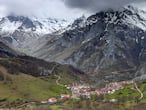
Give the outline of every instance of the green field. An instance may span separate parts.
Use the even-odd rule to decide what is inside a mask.
[[[138,90],[132,89],[134,84],[124,85],[126,86],[122,89],[118,90],[113,94],[103,95],[99,96],[95,96],[90,99],[72,99],[65,102],[57,103],[59,104],[49,105],[35,105],[28,107],[28,110],[46,110],[145,110],[146,106],[146,82],[137,82],[137,86],[138,84],[140,89],[144,94],[144,98],[142,100],[138,100],[138,99],[140,96],[140,94],[136,91]],[[118,99],[118,102],[110,102],[110,99],[115,99],[113,98]],[[102,101],[105,100],[107,101]]]
[[[8,80],[0,81],[0,107],[11,106],[12,106],[15,104],[16,104],[33,101],[37,101],[46,100],[50,97],[54,96],[58,96],[62,93],[69,93],[71,92],[65,89],[65,88],[60,86],[56,84],[57,77],[56,77],[52,75],[45,77],[34,77],[30,75],[27,75],[22,73],[17,75],[12,75],[5,72],[7,71],[3,69],[4,77],[8,77],[10,79]],[[63,79],[65,80],[65,77],[59,82],[65,84],[65,82],[66,81],[62,82]],[[67,84],[71,83],[71,81],[67,83]]]

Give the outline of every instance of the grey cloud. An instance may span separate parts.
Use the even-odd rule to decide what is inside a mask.
[[[65,3],[68,7],[73,8],[79,8],[85,10],[95,12],[95,11],[104,10],[106,9],[113,8],[111,9],[115,8],[117,9],[129,4],[132,4],[138,2],[138,3],[142,2],[146,2],[146,0],[64,0]]]
[[[69,19],[78,17],[82,15],[83,11],[74,9],[71,9],[67,7],[66,6],[63,1],[64,0],[0,0],[0,15],[4,13],[8,13],[8,14],[12,13],[20,15],[31,15],[41,17],[49,17],[62,18]],[[6,12],[1,12],[4,11]]]
[[[88,15],[93,14],[90,12],[96,12],[103,9],[112,8],[118,8],[130,3],[146,1],[146,0],[0,0],[0,16],[2,13],[2,15],[6,13],[15,13],[21,15],[32,15],[40,17],[50,17],[61,18],[65,18],[69,19],[79,17],[83,14]]]

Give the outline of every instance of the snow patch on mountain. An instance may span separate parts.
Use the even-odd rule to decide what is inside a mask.
[[[33,19],[35,26],[36,24],[36,33],[43,33],[41,34],[46,33],[48,33],[46,34],[52,33],[65,28],[66,27],[70,24],[67,20],[61,19],[50,18],[44,19],[46,18],[38,19],[40,18],[35,18]]]
[[[70,24],[67,20],[62,19],[48,18],[38,18],[34,17],[30,18],[21,16],[10,15],[12,16],[8,16],[6,17],[0,18],[0,31],[3,33],[7,33],[5,32],[11,33],[16,32],[14,31],[19,30],[27,32],[33,32],[39,34],[47,34],[52,33],[59,30],[64,28]]]
[[[128,10],[130,14],[131,12],[131,15],[127,15],[126,14],[127,18],[125,18],[127,22],[128,23],[136,26],[144,30],[146,30],[146,12],[141,10],[138,10],[138,9],[131,6],[129,6],[125,9],[127,9],[127,12]]]
[[[10,44],[21,51],[25,52],[25,50],[30,50],[30,46],[29,48],[28,45],[32,44],[33,41],[36,40],[43,38],[46,34],[50,34],[54,33],[59,32],[59,33],[65,31],[67,26],[71,23],[66,20],[62,19],[48,18],[37,18],[33,16],[33,17],[18,16],[14,15],[10,15],[5,17],[0,18],[0,40],[8,44]]]
[[[10,22],[7,18],[1,18],[0,23],[0,31],[4,33],[9,32],[7,33],[12,33],[16,30],[19,29],[17,28],[23,24],[20,22],[13,22],[15,23]]]

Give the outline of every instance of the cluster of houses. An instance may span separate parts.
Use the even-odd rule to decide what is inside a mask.
[[[91,92],[91,88],[89,84],[83,84],[73,83],[72,88],[71,86],[72,98],[74,98],[82,96],[88,98],[90,98]]]
[[[132,81],[124,81],[120,82],[115,82],[107,84],[104,88],[100,88],[93,91],[90,86],[89,84],[83,84],[73,83],[72,87],[70,87],[72,92],[72,97],[75,98],[73,97],[78,97],[82,96],[88,98],[90,98],[92,94],[100,95],[105,94],[112,94],[117,90],[121,89],[125,86],[124,85],[128,84],[132,84],[134,82]]]
[[[92,94],[99,95],[108,94],[112,94],[117,90],[121,89],[125,86],[124,85],[128,84],[132,84],[134,82],[132,81],[123,81],[121,82],[115,82],[107,84],[104,88],[100,88],[98,89],[92,90],[89,84],[85,84],[73,83],[72,86],[67,86],[66,84],[66,88],[70,90],[71,90],[72,94],[71,95],[69,94],[61,94],[59,99],[55,98],[57,97],[53,97],[49,98],[47,101],[43,101],[40,103],[45,104],[47,103],[52,104],[58,102],[58,100],[65,101],[63,100],[68,100],[72,98],[77,98],[81,97],[88,98],[90,99]]]
[[[55,97],[52,97],[47,100],[43,101],[41,101],[41,104],[53,104],[58,102],[59,100],[64,101],[70,99],[72,97],[68,94],[61,94],[59,99]]]
[[[96,89],[95,92],[97,95],[106,94],[112,94],[117,90],[121,89],[125,86],[124,85],[128,84],[132,84],[134,82],[132,81],[123,81],[121,82],[115,82],[107,84],[104,88]]]

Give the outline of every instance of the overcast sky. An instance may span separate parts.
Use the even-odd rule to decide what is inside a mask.
[[[116,9],[120,7],[122,7],[128,4],[135,4],[141,8],[142,6],[144,10],[144,8],[146,5],[146,0],[0,0],[0,16],[3,16],[10,13],[14,13],[20,15],[25,15],[43,17],[53,17],[58,18],[73,19],[81,16],[84,14],[88,16],[89,15],[92,13],[99,12],[97,11],[104,10],[110,8],[114,8]]]

